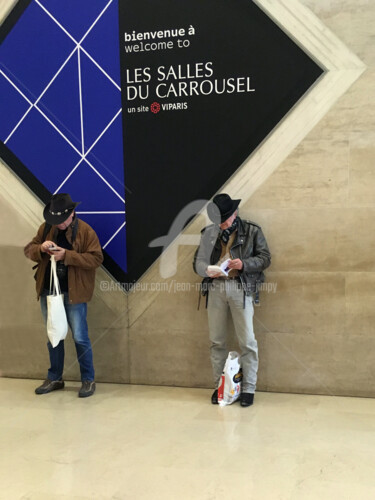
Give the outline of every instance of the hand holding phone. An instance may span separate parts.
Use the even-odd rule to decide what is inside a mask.
[[[55,247],[56,245],[56,243],[50,240],[46,240],[46,241],[42,243],[40,248],[41,252],[45,253],[49,253],[49,248],[51,247]]]

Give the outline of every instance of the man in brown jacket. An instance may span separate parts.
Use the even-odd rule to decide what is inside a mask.
[[[45,323],[47,319],[47,311],[46,298],[50,291],[50,256],[54,255],[57,265],[57,271],[61,290],[64,295],[64,304],[68,322],[73,335],[81,374],[82,386],[79,392],[79,397],[87,397],[92,395],[95,390],[93,358],[91,344],[88,334],[87,319],[87,302],[92,299],[95,283],[95,269],[101,265],[103,256],[99,240],[94,230],[86,223],[75,216],[75,208],[79,203],[73,202],[69,194],[61,193],[53,196],[50,202],[46,206],[43,214],[46,222],[41,225],[37,234],[24,250],[26,257],[38,263],[36,275],[36,284],[37,298],[40,298],[42,313]],[[49,341],[48,346],[51,365],[46,379],[42,385],[35,390],[36,394],[45,394],[64,387],[63,375],[64,361],[64,341],[62,340],[54,349]]]

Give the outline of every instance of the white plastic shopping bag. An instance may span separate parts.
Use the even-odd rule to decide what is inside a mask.
[[[64,295],[61,294],[60,287],[56,271],[56,262],[53,254],[51,257],[51,266],[50,289],[52,291],[52,295],[47,295],[47,331],[48,337],[53,347],[57,346],[61,340],[65,339],[68,331],[68,326],[64,303]]]
[[[236,401],[240,397],[241,389],[242,373],[239,360],[239,355],[236,351],[231,351],[228,355],[221,378],[221,382],[218,391],[218,401],[221,406],[229,405]]]

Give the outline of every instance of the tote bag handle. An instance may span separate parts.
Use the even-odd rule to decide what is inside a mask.
[[[51,255],[51,260],[50,258],[51,263],[50,284],[50,293],[56,296],[61,294],[60,286],[59,281],[57,276],[55,255]],[[52,281],[53,283],[53,290],[52,287]]]

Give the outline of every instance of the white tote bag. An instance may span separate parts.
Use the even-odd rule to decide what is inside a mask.
[[[51,266],[50,289],[52,291],[52,295],[47,295],[47,331],[48,337],[53,347],[56,347],[60,341],[65,339],[68,331],[68,324],[64,304],[64,296],[61,292],[59,282],[56,271],[56,262],[53,254],[51,257]]]
[[[242,373],[239,360],[239,354],[232,350],[228,355],[221,378],[221,382],[218,391],[218,399],[219,405],[224,406],[234,403],[240,397],[241,389]]]

